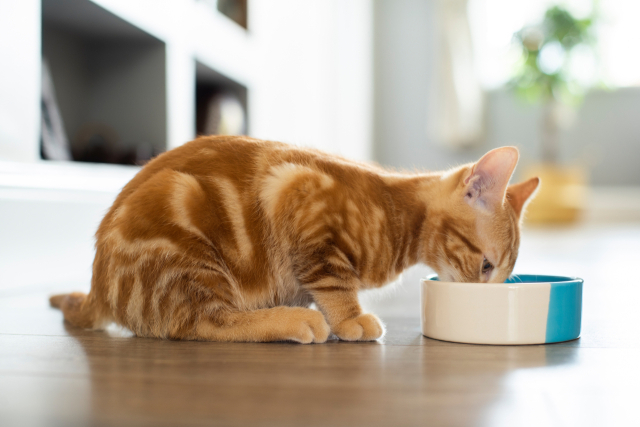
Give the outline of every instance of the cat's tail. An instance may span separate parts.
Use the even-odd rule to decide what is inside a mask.
[[[76,326],[84,328],[93,328],[95,327],[97,312],[91,304],[87,294],[79,292],[75,292],[70,294],[62,294],[51,296],[49,300],[52,307],[59,308],[63,312],[65,320]]]

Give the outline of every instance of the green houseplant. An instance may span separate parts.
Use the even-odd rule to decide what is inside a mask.
[[[539,222],[573,221],[577,218],[585,203],[586,187],[586,171],[577,167],[561,166],[559,159],[559,147],[560,113],[563,109],[579,107],[586,93],[597,83],[595,72],[595,52],[594,17],[578,19],[562,6],[552,6],[545,12],[543,20],[538,24],[524,27],[514,35],[513,41],[521,50],[521,55],[508,86],[522,99],[527,102],[541,105],[540,141],[542,163],[530,168],[530,173],[541,176],[543,183],[541,190],[529,211],[529,219]],[[585,61],[592,71],[589,76]]]

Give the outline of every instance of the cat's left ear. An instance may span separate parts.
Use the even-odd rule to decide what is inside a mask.
[[[516,147],[502,147],[490,151],[481,158],[477,163],[473,165],[470,175],[464,179],[465,191],[465,200],[473,206],[478,205],[485,208],[491,208],[498,205],[502,205],[504,201],[508,184],[512,174],[518,162],[519,153]]]

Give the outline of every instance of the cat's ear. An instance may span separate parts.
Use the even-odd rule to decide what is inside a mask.
[[[479,205],[485,208],[490,208],[503,203],[506,193],[507,186],[513,172],[518,162],[519,153],[516,147],[502,147],[490,151],[481,158],[478,162],[474,164],[470,173],[464,180],[465,190],[465,200],[473,206]]]
[[[507,188],[507,199],[518,217],[519,219],[526,206],[532,199],[539,187],[540,180],[537,176],[526,181],[512,185]]]

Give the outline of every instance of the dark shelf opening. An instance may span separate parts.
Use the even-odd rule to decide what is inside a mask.
[[[166,101],[166,55],[164,43],[116,16],[92,2],[85,0],[42,0],[42,53],[55,89],[55,106],[61,118],[68,142],[66,150],[74,161],[126,164],[140,164],[166,149],[167,132]],[[51,152],[42,144],[43,158],[52,158]],[[52,111],[45,109],[43,116],[46,127]],[[45,135],[49,130],[43,128],[43,143]]]
[[[196,61],[196,130],[198,135],[219,134],[247,134],[249,125],[247,102],[248,92],[245,86],[219,73],[200,62]]]
[[[247,0],[217,0],[217,7],[220,12],[245,29],[249,28],[248,27],[248,9]]]

